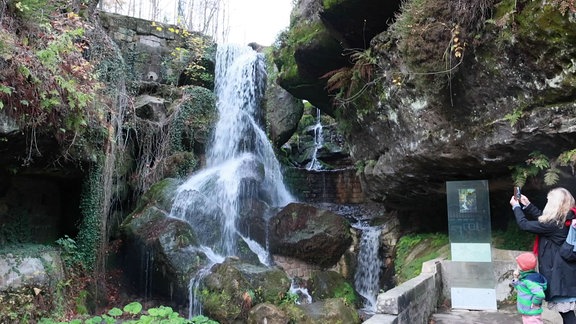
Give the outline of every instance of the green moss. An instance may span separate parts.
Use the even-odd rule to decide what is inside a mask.
[[[202,290],[200,297],[202,301],[205,310],[209,311],[211,317],[218,319],[231,319],[238,318],[241,314],[241,308],[238,303],[233,302],[233,296],[225,291],[219,292],[213,292],[206,290]]]
[[[519,28],[518,33],[521,38],[524,38],[529,45],[535,41],[550,45],[561,45],[564,47],[576,43],[576,29],[573,22],[571,22],[568,16],[563,16],[557,7],[548,4],[544,5],[536,2],[529,2],[517,18]]]
[[[494,6],[493,20],[500,20],[505,17],[507,16],[515,13],[515,6],[517,2],[517,0],[503,0]]]
[[[275,45],[274,56],[274,61],[279,70],[279,77],[284,80],[289,84],[296,83],[297,85],[299,79],[298,68],[294,57],[294,53],[297,48],[301,47],[314,40],[330,39],[325,28],[322,24],[320,20],[315,21],[307,21],[301,22],[293,26],[288,30],[280,34],[279,39],[280,45]]]
[[[290,319],[290,323],[306,323],[307,316],[305,312],[300,308],[297,305],[293,304],[283,303],[285,304],[280,305],[280,308],[287,314]]]
[[[350,283],[346,282],[343,282],[342,284],[337,287],[336,288],[334,292],[334,297],[344,299],[347,305],[354,306],[358,302],[358,298],[353,287]]]

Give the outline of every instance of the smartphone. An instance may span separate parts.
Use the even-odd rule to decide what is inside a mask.
[[[515,188],[514,186],[514,196],[516,200],[520,200],[521,196],[521,192],[520,187],[516,186]]]

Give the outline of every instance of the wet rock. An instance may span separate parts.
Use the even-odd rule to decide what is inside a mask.
[[[330,267],[337,263],[352,242],[349,222],[344,218],[330,211],[319,209],[310,205],[299,203],[291,203],[285,207],[277,214],[270,219],[270,253],[294,257],[322,267]]]

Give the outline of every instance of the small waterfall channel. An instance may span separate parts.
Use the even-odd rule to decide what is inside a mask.
[[[380,272],[382,265],[382,260],[379,258],[378,253],[380,246],[380,236],[383,228],[374,226],[360,225],[354,227],[362,231],[359,247],[359,251],[357,259],[358,265],[354,278],[354,282],[356,290],[365,299],[363,311],[372,314],[376,312],[377,296],[379,292]]]
[[[318,151],[321,149],[324,144],[323,133],[323,128],[321,122],[321,113],[320,109],[316,108],[316,123],[313,127],[314,137],[314,145],[311,160],[305,168],[310,171],[313,170],[322,170],[323,168],[322,164],[317,158]]]
[[[265,92],[266,78],[264,56],[247,46],[229,45],[219,45],[216,56],[216,83],[215,88],[219,117],[206,158],[206,168],[188,178],[178,189],[170,216],[187,221],[197,230],[199,242],[213,253],[206,254],[213,263],[222,262],[224,257],[238,255],[237,247],[238,239],[243,239],[264,264],[269,258],[265,248],[260,247],[254,242],[238,234],[237,227],[242,201],[248,199],[260,199],[272,207],[284,206],[295,200],[285,187],[280,167],[269,140],[259,124],[261,118],[260,105]],[[194,287],[202,278],[194,278],[190,285],[190,316],[198,315],[202,313],[194,296]]]

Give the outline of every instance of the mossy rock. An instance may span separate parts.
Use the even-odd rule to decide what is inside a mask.
[[[267,302],[278,305],[290,288],[290,280],[284,271],[276,267],[257,266],[245,263],[235,258],[228,258],[223,263],[215,265],[207,276],[202,280],[200,297],[205,313],[220,322],[225,323],[237,320],[246,320],[250,309],[255,304]]]
[[[310,287],[313,300],[321,300],[333,298],[343,298],[348,305],[357,305],[360,299],[359,298],[351,283],[346,280],[342,275],[334,271],[315,271],[310,278]]]

